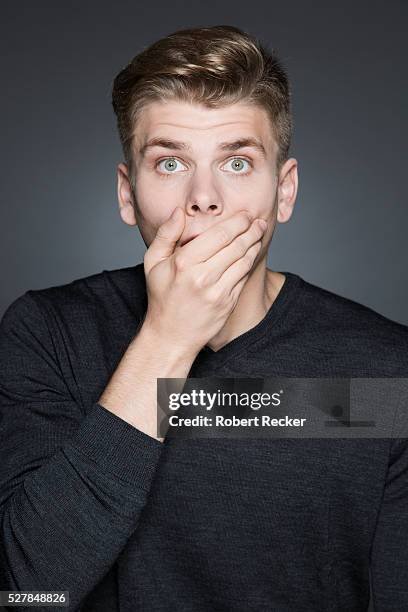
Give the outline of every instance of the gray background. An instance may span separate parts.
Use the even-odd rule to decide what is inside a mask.
[[[229,23],[244,28],[277,49],[289,74],[292,88],[295,129],[291,155],[298,159],[300,183],[295,211],[289,223],[278,226],[271,245],[268,265],[275,270],[296,272],[309,281],[367,305],[393,319],[408,325],[405,238],[408,216],[405,193],[407,124],[406,47],[407,3],[389,0],[382,2],[276,2],[232,1],[196,3],[186,2],[55,2],[41,0],[2,4],[1,36],[1,156],[0,241],[1,273],[0,313],[25,290],[67,283],[78,277],[141,262],[145,248],[137,229],[121,223],[116,198],[116,166],[122,157],[110,100],[111,82],[118,71],[144,46],[174,30],[186,27]]]
[[[40,0],[2,4],[1,36],[1,184],[0,213],[2,274],[0,316],[10,302],[25,291],[60,284],[107,269],[130,266],[143,260],[145,247],[137,228],[124,225],[119,216],[116,194],[116,167],[122,156],[110,99],[111,82],[118,71],[144,46],[181,27],[229,23],[246,29],[277,49],[289,73],[292,88],[295,130],[291,153],[299,162],[299,190],[294,212],[288,224],[278,224],[269,252],[269,268],[296,272],[309,281],[367,305],[393,319],[408,325],[406,269],[407,252],[405,238],[408,216],[405,192],[407,127],[406,44],[407,3],[394,0],[381,2],[286,2],[226,1],[214,3],[166,2],[53,2]]]

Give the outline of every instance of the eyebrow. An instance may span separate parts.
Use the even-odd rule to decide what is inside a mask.
[[[217,149],[224,151],[235,151],[245,147],[251,147],[257,150],[262,156],[266,158],[266,151],[262,142],[255,138],[251,137],[246,137],[244,138],[239,138],[233,141],[221,142],[217,144]],[[146,142],[138,151],[142,159],[145,155],[146,151],[150,148],[159,147],[176,150],[187,150],[191,151],[191,147],[187,143],[160,137],[154,137]]]

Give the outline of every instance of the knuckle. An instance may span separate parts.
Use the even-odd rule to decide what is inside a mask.
[[[169,228],[166,222],[164,223],[158,227],[155,238],[159,239],[160,240],[168,240],[169,238]]]
[[[187,265],[187,261],[184,255],[183,255],[179,253],[175,255],[174,260],[174,264],[177,270],[179,271],[183,271],[185,270]]]
[[[197,290],[201,290],[205,288],[207,285],[207,280],[206,275],[202,274],[200,275],[195,275],[193,278],[193,282],[194,286]]]
[[[210,287],[206,292],[206,298],[209,303],[214,305],[218,305],[220,301],[220,295],[218,290],[213,287]]]
[[[228,231],[225,227],[219,227],[217,231],[218,238],[221,242],[222,244],[227,243],[230,241],[230,235]]]
[[[234,244],[237,254],[242,255],[242,253],[246,251],[247,247],[247,243],[245,238],[241,235],[235,239]]]

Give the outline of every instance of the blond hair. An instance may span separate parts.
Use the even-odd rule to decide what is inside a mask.
[[[270,119],[272,132],[278,146],[277,165],[278,170],[287,158],[291,142],[292,122],[289,85],[287,75],[274,51],[270,51],[257,39],[237,27],[229,25],[213,26],[178,30],[155,42],[136,55],[114,78],[112,92],[112,105],[117,118],[117,125],[125,160],[128,165],[131,185],[135,186],[135,172],[132,148],[134,130],[141,112],[152,101],[177,100],[202,104],[209,108],[219,107],[241,101],[264,108]]]

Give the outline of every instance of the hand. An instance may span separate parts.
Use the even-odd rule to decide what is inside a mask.
[[[185,216],[183,209],[177,207],[171,216],[159,228],[156,236],[144,255],[144,268],[148,298],[148,307],[143,325],[150,326],[166,342],[197,352],[221,329],[235,306],[252,269],[256,257],[261,247],[261,240],[265,230],[260,227],[256,218],[253,222],[247,212],[241,211],[216,224],[183,246],[175,248],[184,230]]]

